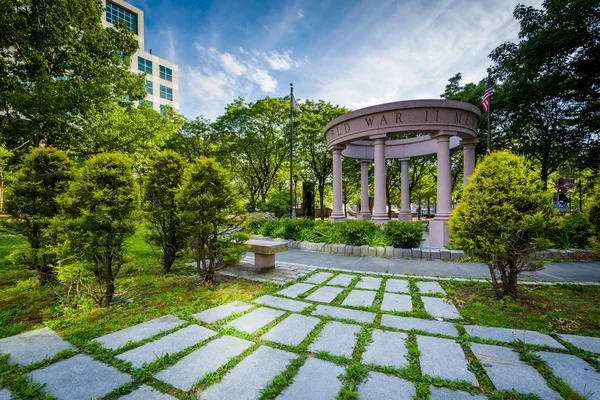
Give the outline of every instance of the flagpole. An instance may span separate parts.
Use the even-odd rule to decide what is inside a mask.
[[[290,83],[290,179],[290,214],[291,218],[296,218],[295,208],[293,204],[293,97],[293,83]]]
[[[492,97],[489,97],[488,107],[487,112],[487,126],[488,130],[487,141],[487,152],[490,153],[491,151],[491,109]],[[488,82],[490,82],[491,78],[491,68],[488,68]]]

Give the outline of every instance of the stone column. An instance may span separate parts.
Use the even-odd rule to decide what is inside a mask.
[[[430,136],[437,139],[437,199],[436,214],[430,225],[430,246],[435,247],[442,247],[448,244],[449,240],[449,231],[447,222],[451,211],[452,202],[451,197],[451,171],[449,141],[451,136],[455,136],[455,132],[449,132],[441,131]]]
[[[331,222],[342,222],[346,220],[343,210],[342,191],[342,152],[346,146],[340,145],[336,145],[331,149],[333,161],[333,210],[329,220]]]
[[[398,216],[398,220],[406,222],[412,222],[412,216],[410,204],[410,193],[409,170],[409,165],[410,157],[405,159],[400,159],[401,163],[401,209]]]
[[[361,160],[361,206],[360,211],[357,216],[357,219],[362,220],[367,220],[371,219],[370,207],[369,206],[369,166],[370,160]]]
[[[380,224],[384,224],[389,220],[387,211],[386,194],[386,170],[385,147],[386,137],[376,137],[374,140],[374,158],[375,174],[374,179],[375,183],[374,188],[374,209],[372,218],[373,222]]]
[[[463,178],[463,185],[467,186],[469,182],[469,179],[473,172],[474,171],[476,158],[475,152],[478,139],[468,139],[460,141],[463,148],[464,153],[464,157]]]

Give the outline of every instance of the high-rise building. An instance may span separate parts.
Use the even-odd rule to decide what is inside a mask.
[[[169,105],[178,111],[179,103],[178,66],[149,52],[145,51],[144,28],[144,12],[128,3],[122,0],[102,0],[105,8],[102,20],[104,26],[111,27],[122,19],[129,30],[134,33],[139,46],[138,50],[132,58],[131,68],[135,73],[144,72],[146,76],[146,84],[147,96],[145,100],[157,111],[161,111],[164,106]]]

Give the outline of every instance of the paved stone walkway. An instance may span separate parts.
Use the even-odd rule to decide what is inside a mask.
[[[509,396],[503,390],[536,395],[543,399],[569,398],[564,385],[592,400],[600,400],[600,338],[571,335],[548,335],[538,332],[460,324],[460,309],[444,299],[443,283],[418,281],[412,288],[408,281],[394,278],[317,271],[302,282],[295,282],[275,293],[259,297],[247,303],[237,301],[198,312],[188,320],[167,315],[93,339],[111,355],[100,360],[73,346],[49,329],[45,328],[0,340],[0,353],[9,355],[9,363],[27,366],[49,358],[48,366],[28,369],[24,376],[58,399],[92,399],[106,396],[123,399],[163,400],[181,398],[254,400],[270,388],[270,396],[279,399],[333,399],[343,390],[355,391],[359,399],[411,399],[417,395],[424,399],[485,399],[488,395]],[[155,373],[142,383],[135,378],[137,371],[150,366]],[[359,362],[366,371],[358,381],[347,367]],[[68,349],[78,353],[59,360],[52,360],[59,352]],[[0,387],[0,400],[11,399],[11,392]],[[426,311],[430,318],[420,318]]]

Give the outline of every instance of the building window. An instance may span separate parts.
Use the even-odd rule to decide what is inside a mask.
[[[122,20],[124,21],[128,30],[136,34],[138,33],[138,18],[137,14],[131,12],[120,6],[108,1],[106,3],[106,21],[115,25],[118,21]]]
[[[149,104],[152,109],[153,107],[153,102],[148,100],[142,99],[144,100],[140,100],[140,104],[144,104],[145,103]]]
[[[152,61],[143,58],[138,56],[138,69],[139,71],[144,72],[151,75],[152,73]]]
[[[146,85],[146,90],[148,95],[153,95],[153,85],[152,81],[148,80],[145,81]]]
[[[160,68],[160,78],[171,82],[172,80],[172,69],[165,67],[161,65]]]
[[[164,99],[170,100],[172,101],[173,99],[172,88],[164,86],[165,85],[160,85],[160,97]]]

